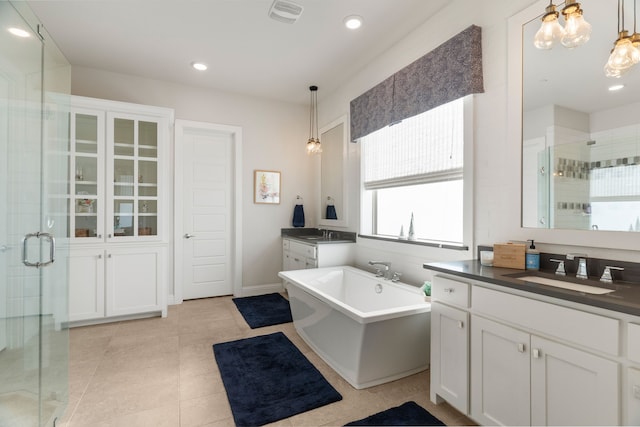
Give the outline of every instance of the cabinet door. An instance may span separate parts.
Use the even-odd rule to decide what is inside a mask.
[[[482,425],[530,425],[530,375],[529,334],[507,326],[476,316],[472,316],[471,323],[471,417]]]
[[[568,346],[544,339],[533,335],[531,339],[532,425],[619,425],[619,367],[617,363]]]
[[[75,321],[97,319],[105,316],[105,285],[104,254],[102,249],[87,249],[78,250],[71,250],[69,256],[69,321]]]
[[[69,182],[70,204],[70,239],[80,242],[102,241],[104,230],[104,197],[105,185],[104,181],[105,125],[105,113],[99,110],[73,107],[71,116],[70,137],[70,178]]]
[[[163,248],[153,247],[141,247],[137,248],[129,248],[107,249],[106,281],[107,290],[106,312],[108,316],[126,315],[164,310],[164,282],[161,268],[164,264],[162,260],[164,252]]]
[[[469,413],[469,326],[468,322],[469,316],[467,312],[450,307],[434,301],[431,306],[431,400],[436,404],[439,397],[444,399],[454,407],[465,414]]]
[[[136,238],[155,239],[160,235],[161,223],[160,219],[161,207],[161,182],[160,145],[163,128],[162,121],[156,118],[129,114],[111,113],[107,113],[107,144],[108,148],[107,165],[107,180],[109,184],[107,190],[107,223],[108,237],[113,241],[124,241]]]

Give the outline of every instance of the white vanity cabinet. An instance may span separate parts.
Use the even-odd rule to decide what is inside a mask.
[[[469,284],[435,276],[432,287],[431,322],[431,377],[430,396],[432,401],[437,402],[444,400],[463,413],[468,414],[469,410],[469,316],[468,309],[469,301],[468,296]]]
[[[71,213],[69,217],[70,241],[70,322],[106,321],[109,317],[146,315],[155,311],[166,316],[166,262],[164,258],[168,247],[166,226],[169,174],[167,164],[173,113],[171,109],[81,97],[71,96],[71,108],[69,158],[70,169],[68,198]]]
[[[282,267],[283,271],[316,268],[343,265],[353,265],[355,254],[355,243],[324,243],[320,244],[312,243],[304,243],[295,239],[283,238],[282,243],[283,254],[282,252],[283,263]]]
[[[627,381],[622,381],[622,349],[626,347],[621,334],[623,321],[612,312],[573,305],[555,299],[535,298],[514,294],[499,286],[438,273],[433,279],[431,378],[431,400],[436,403],[445,400],[481,425],[618,425],[622,422],[632,423],[634,402],[622,395],[623,383],[628,382],[627,388],[633,388],[633,372]],[[626,405],[628,415],[624,421],[621,415]]]

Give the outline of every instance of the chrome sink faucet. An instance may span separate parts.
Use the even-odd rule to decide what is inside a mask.
[[[565,256],[569,260],[573,260],[578,257],[578,266],[576,276],[576,278],[581,279],[588,279],[587,266],[587,255],[579,253],[570,253]]]
[[[369,261],[368,264],[372,266],[377,266],[375,265],[383,266],[383,268],[376,268],[376,274],[375,272],[376,277],[383,277],[387,281],[390,277],[390,268],[391,264],[390,262],[376,261]]]

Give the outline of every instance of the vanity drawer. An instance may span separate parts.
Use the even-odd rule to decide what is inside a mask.
[[[627,331],[628,355],[628,359],[635,362],[640,363],[640,325],[638,324],[629,323]]]
[[[309,245],[293,241],[290,241],[290,251],[300,254],[308,258],[313,258],[313,259],[317,258],[316,253],[316,245]]]
[[[470,284],[436,275],[433,279],[432,286],[432,299],[438,301],[466,308],[469,307],[469,294]]]
[[[475,313],[482,314],[516,325],[550,336],[602,351],[614,355],[619,355],[620,344],[619,339],[620,335],[619,330],[620,324],[619,320],[558,305],[476,286],[473,288],[472,307]]]

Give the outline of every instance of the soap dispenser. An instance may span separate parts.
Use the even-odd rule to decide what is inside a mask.
[[[540,253],[536,250],[533,239],[527,241],[532,243],[530,245],[526,250],[526,270],[539,270],[540,260]]]

